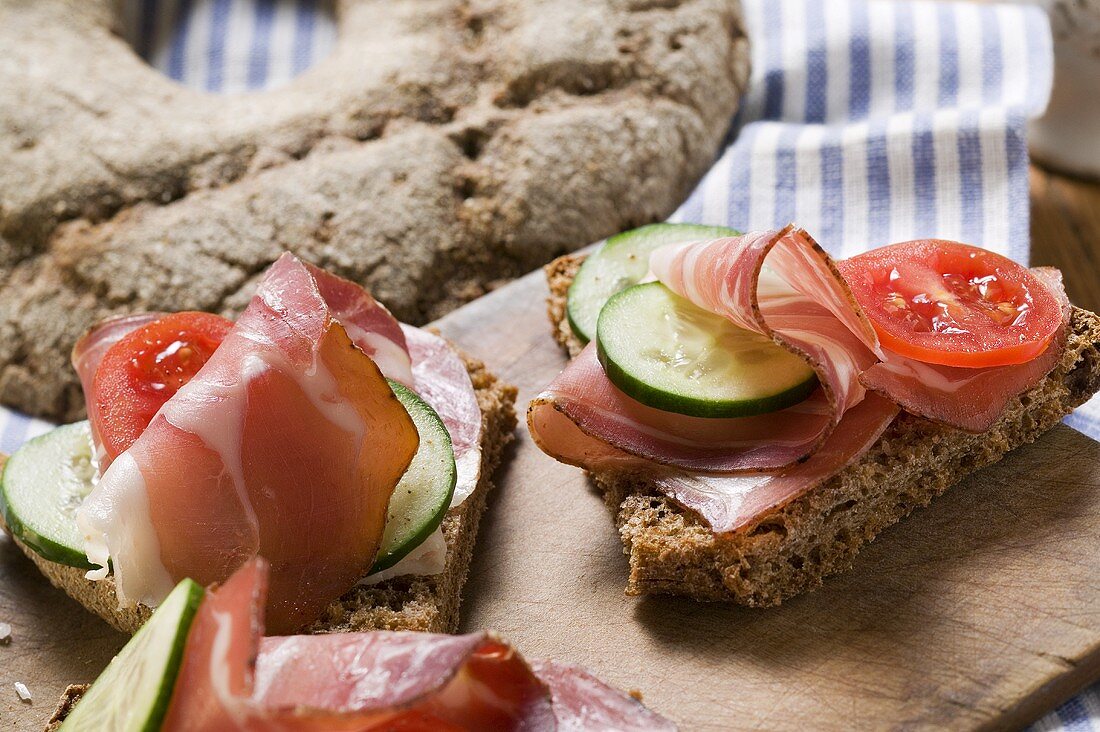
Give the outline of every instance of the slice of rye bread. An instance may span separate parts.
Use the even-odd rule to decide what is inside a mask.
[[[475,490],[463,503],[449,511],[442,524],[447,550],[444,572],[438,575],[396,577],[372,586],[357,586],[331,605],[317,622],[305,631],[311,633],[394,630],[452,633],[457,630],[462,587],[467,575],[479,524],[492,484],[492,474],[501,461],[504,449],[513,438],[516,421],[514,407],[517,389],[500,381],[486,369],[483,363],[463,355],[481,408],[483,429],[481,475]],[[14,537],[15,542],[53,584],[120,631],[133,634],[148,618],[151,611],[145,606],[129,609],[119,609],[111,577],[97,583],[86,579],[83,570],[47,561]],[[7,528],[0,517],[0,527]]]
[[[824,577],[848,569],[860,548],[882,531],[978,469],[995,462],[1017,447],[1033,441],[1100,389],[1100,316],[1074,307],[1071,331],[1063,360],[1041,384],[1011,401],[1000,421],[986,433],[972,434],[903,413],[863,458],[815,490],[758,518],[741,532],[715,535],[700,517],[657,492],[642,476],[612,473],[591,474],[618,526],[630,565],[627,594],[672,594],[710,601],[731,601],[750,606],[773,606],[794,595],[821,586]],[[585,256],[573,255],[559,258],[545,267],[550,293],[548,308],[555,338],[573,357],[584,347],[572,332],[565,313],[567,290]]]

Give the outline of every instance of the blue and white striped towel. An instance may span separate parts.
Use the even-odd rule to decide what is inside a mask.
[[[844,257],[874,246],[927,235],[978,243],[1026,263],[1029,255],[1028,166],[1024,123],[1044,109],[1052,82],[1051,34],[1045,17],[1037,8],[928,2],[866,2],[862,0],[743,0],[753,44],[753,83],[721,157],[672,219],[727,225],[743,229],[766,228],[794,221],[810,230],[832,254]],[[337,41],[331,5],[299,0],[125,0],[126,24],[133,46],[159,70],[189,86],[215,92],[236,92],[279,85],[328,52]],[[1099,684],[1038,721],[1035,730],[1100,730],[1100,688]],[[0,450],[7,452],[50,426],[0,409]],[[1100,402],[1091,416],[1079,412],[1070,423],[1100,438]]]

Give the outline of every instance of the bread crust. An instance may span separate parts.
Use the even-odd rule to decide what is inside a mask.
[[[1074,307],[1071,331],[1062,361],[1042,383],[1013,400],[998,423],[986,433],[972,434],[903,413],[861,459],[821,486],[762,515],[739,531],[716,535],[699,516],[660,494],[643,477],[609,472],[590,473],[617,525],[630,565],[627,594],[676,594],[704,601],[729,601],[751,606],[774,606],[797,594],[819,587],[826,576],[847,570],[862,546],[893,524],[978,469],[995,462],[1014,449],[1038,438],[1100,389],[1100,316]],[[564,317],[567,291],[585,256],[569,254],[544,267],[550,290],[548,309],[554,339],[574,357],[583,347]]]
[[[482,411],[482,469],[477,487],[462,504],[449,510],[442,524],[447,550],[444,572],[438,575],[396,577],[372,586],[355,587],[328,608],[320,619],[306,630],[310,633],[343,632],[378,630],[399,630],[452,633],[457,630],[462,587],[467,575],[479,524],[492,484],[492,475],[501,460],[504,449],[514,438],[516,388],[502,382],[487,370],[482,362],[462,354]],[[84,570],[48,561],[13,537],[15,543],[53,584],[121,632],[133,634],[152,614],[148,607],[119,608],[112,578],[96,582],[85,579]],[[0,527],[7,529],[0,517]]]

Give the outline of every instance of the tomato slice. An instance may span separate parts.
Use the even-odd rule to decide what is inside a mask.
[[[197,373],[218,347],[233,325],[231,321],[213,314],[201,312],[179,312],[157,319],[129,333],[107,350],[93,377],[93,397],[89,403],[101,446],[110,461],[130,447],[147,426],[161,406]]]
[[[979,368],[1024,363],[1036,357],[1046,349],[1062,323],[1061,309],[1054,295],[1026,268],[999,254],[960,243],[940,240],[919,240],[879,248],[837,263],[840,270],[874,326],[884,347],[901,355],[934,364]]]

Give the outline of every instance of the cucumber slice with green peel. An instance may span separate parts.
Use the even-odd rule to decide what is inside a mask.
[[[138,631],[106,668],[69,713],[61,728],[65,732],[75,732],[111,730],[117,732],[154,732],[160,728],[169,705],[181,663],[187,636],[196,612],[204,596],[203,587],[186,578],[177,585],[148,621]]]
[[[600,313],[597,334],[598,355],[610,380],[629,397],[654,408],[697,417],[721,418],[750,416],[783,409],[805,399],[817,387],[817,376],[807,363],[761,334],[739,328],[727,319],[700,308],[656,282],[631,287],[613,296]]]
[[[597,250],[586,258],[569,288],[567,299],[567,316],[574,334],[586,343],[596,335],[600,311],[613,295],[640,282],[649,272],[649,255],[660,246],[688,241],[712,239],[740,235],[738,231],[724,227],[689,224],[673,224],[663,223],[645,226],[612,236]]]
[[[0,511],[13,535],[47,560],[74,567],[92,569],[83,549],[83,538],[75,523],[75,511],[93,487],[96,463],[88,422],[84,421],[59,427],[26,443],[9,458],[0,479]]]
[[[390,568],[407,555],[431,535],[441,523],[450,505],[457,478],[456,465],[449,432],[437,413],[416,394],[399,383],[390,381],[391,387],[410,415],[419,433],[419,447],[411,463],[392,494],[381,548],[370,573]]]

